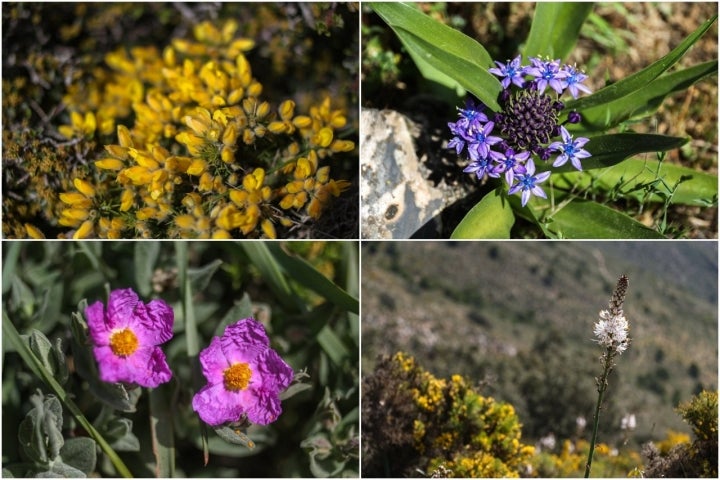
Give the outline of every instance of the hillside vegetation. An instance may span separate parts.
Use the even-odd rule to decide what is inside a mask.
[[[594,379],[600,372],[600,348],[593,340],[592,328],[600,310],[606,308],[618,277],[626,273],[631,281],[624,308],[630,324],[632,343],[610,376],[599,440],[610,444],[634,446],[664,439],[670,429],[690,434],[690,430],[673,409],[703,389],[716,390],[718,374],[717,244],[707,242],[403,242],[365,242],[362,251],[362,360],[364,377],[372,371],[379,355],[405,351],[440,378],[459,374],[477,383],[482,394],[513,404],[523,425],[523,441],[532,442],[552,434],[557,438],[588,438],[596,394]],[[637,427],[631,431],[620,430],[621,417],[630,414],[636,417]]]

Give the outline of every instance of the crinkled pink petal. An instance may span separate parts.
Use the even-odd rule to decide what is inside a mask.
[[[93,350],[98,363],[100,379],[107,382],[121,382],[137,384],[146,387],[156,387],[170,380],[172,375],[162,350],[158,347],[140,348],[134,354],[127,357],[120,357],[114,354],[110,347],[102,346],[96,346]]]
[[[222,350],[220,338],[218,337],[213,337],[209,346],[201,351],[199,356],[203,374],[210,384],[220,384],[224,381],[223,373],[230,365]]]
[[[238,394],[226,391],[222,383],[218,384],[209,384],[202,388],[193,398],[192,403],[193,409],[205,423],[215,426],[228,422],[238,421],[244,412],[243,406],[238,400]]]
[[[172,377],[172,373],[167,363],[165,355],[159,347],[150,347],[138,350],[134,355],[128,357],[129,364],[135,374],[135,378],[134,382],[141,386],[154,388],[169,381]]]
[[[132,376],[127,367],[127,362],[122,358],[114,354],[110,347],[106,346],[95,346],[93,349],[94,355],[97,361],[99,373],[99,377],[102,381],[109,382],[131,382]]]
[[[95,345],[108,345],[109,341],[110,331],[105,321],[105,315],[104,304],[100,300],[85,308],[85,316],[87,320],[89,334],[92,340]]]
[[[269,348],[269,340],[261,323],[256,321],[251,318],[247,318],[228,326],[220,339],[224,356],[231,364],[240,362],[253,364],[257,356]]]
[[[134,330],[142,344],[147,345],[159,345],[169,340],[173,334],[173,326],[174,316],[173,311],[163,300],[154,300],[145,305],[141,302],[137,304],[132,316],[131,325],[138,326]]]
[[[294,373],[291,367],[272,349],[268,349],[259,356],[253,368],[253,372],[258,374],[261,378],[262,384],[262,388],[267,390],[276,394],[289,386],[293,379]]]
[[[193,397],[193,407],[210,426],[239,420],[244,413],[253,423],[266,425],[275,421],[282,411],[278,393],[289,386],[294,376],[292,368],[269,346],[269,340],[262,325],[249,317],[227,327],[222,337],[215,337],[207,348],[199,354],[204,374],[208,380],[208,384]],[[235,392],[227,391],[224,382],[224,372],[229,366],[239,362],[247,363],[251,371],[250,382],[245,390]]]
[[[251,318],[246,318],[226,327],[223,337],[229,339],[236,344],[245,348],[252,345],[257,345],[267,347],[270,343],[264,328],[262,324]]]
[[[275,421],[282,412],[281,403],[278,396],[277,391],[270,391],[263,389],[253,391],[255,401],[246,407],[247,416],[250,421],[256,424],[266,425]]]
[[[122,328],[127,327],[129,322],[134,316],[134,310],[139,301],[137,294],[130,288],[122,289],[113,290],[110,294],[108,302],[106,322],[109,329]]]
[[[154,300],[146,305],[140,301],[136,293],[130,288],[111,291],[106,312],[101,301],[87,307],[85,311],[88,323],[89,332],[95,346],[94,351],[101,379],[108,382],[123,382],[136,384],[147,387],[155,387],[170,380],[172,375],[163,352],[157,345],[165,342],[171,338],[174,315],[172,310],[163,300]],[[116,355],[110,346],[110,339],[113,333],[124,329],[130,330],[137,339],[137,348],[131,355],[124,357]]]

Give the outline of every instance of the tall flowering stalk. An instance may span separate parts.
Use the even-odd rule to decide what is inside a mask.
[[[594,326],[594,332],[597,342],[606,349],[600,359],[603,366],[603,374],[596,381],[598,393],[598,399],[594,415],[592,438],[585,470],[585,478],[589,478],[599,423],[599,415],[603,397],[608,385],[608,377],[614,367],[614,359],[626,350],[630,342],[628,322],[623,311],[623,305],[628,285],[628,279],[626,275],[622,275],[619,279],[607,310],[602,310],[599,314],[600,319]]]

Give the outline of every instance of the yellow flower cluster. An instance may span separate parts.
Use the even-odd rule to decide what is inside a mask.
[[[584,475],[589,448],[589,441],[579,439],[575,441],[567,440],[562,441],[558,454],[547,451],[541,452],[532,458],[532,477],[580,477]],[[642,459],[639,453],[634,451],[626,451],[622,453],[602,442],[595,445],[593,464],[593,472],[606,477],[616,476],[621,471],[623,475],[632,476],[634,472],[642,471]]]
[[[520,443],[521,427],[513,406],[481,395],[472,388],[461,375],[453,375],[449,380],[437,378],[417,365],[412,357],[399,353],[392,357],[398,368],[410,378],[408,387],[418,408],[418,418],[413,421],[413,435],[416,451],[431,458],[425,472],[429,474],[442,466],[452,471],[455,477],[517,477],[534,452],[534,447]]]
[[[356,149],[354,142],[338,138],[338,132],[348,124],[343,110],[332,108],[329,97],[310,108],[308,114],[297,114],[293,100],[281,101],[276,110],[261,98],[262,85],[255,79],[245,53],[254,47],[252,39],[236,38],[239,25],[232,19],[219,28],[206,21],[194,27],[194,40],[174,39],[161,53],[155,47],[140,47],[112,52],[104,58],[111,71],[97,69],[92,84],[71,86],[64,100],[71,110],[70,123],[58,129],[64,136],[88,138],[116,133],[118,141],[105,145],[105,155],[93,161],[94,169],[87,177],[74,179],[75,190],[59,195],[65,207],[57,223],[73,229],[73,238],[169,237],[190,238],[277,237],[277,224],[287,228],[310,219],[318,219],[332,197],[338,197],[351,183],[330,178],[329,157]],[[26,227],[30,236],[37,231],[31,224]],[[133,126],[124,125],[132,117]]]

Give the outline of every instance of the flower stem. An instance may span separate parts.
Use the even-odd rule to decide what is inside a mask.
[[[602,375],[597,382],[598,386],[598,398],[595,410],[593,422],[593,430],[588,457],[586,464],[584,477],[589,478],[591,467],[597,436],[599,424],[599,417],[604,393],[607,388],[607,379],[612,369],[612,351],[609,349],[603,356],[604,370]]]

